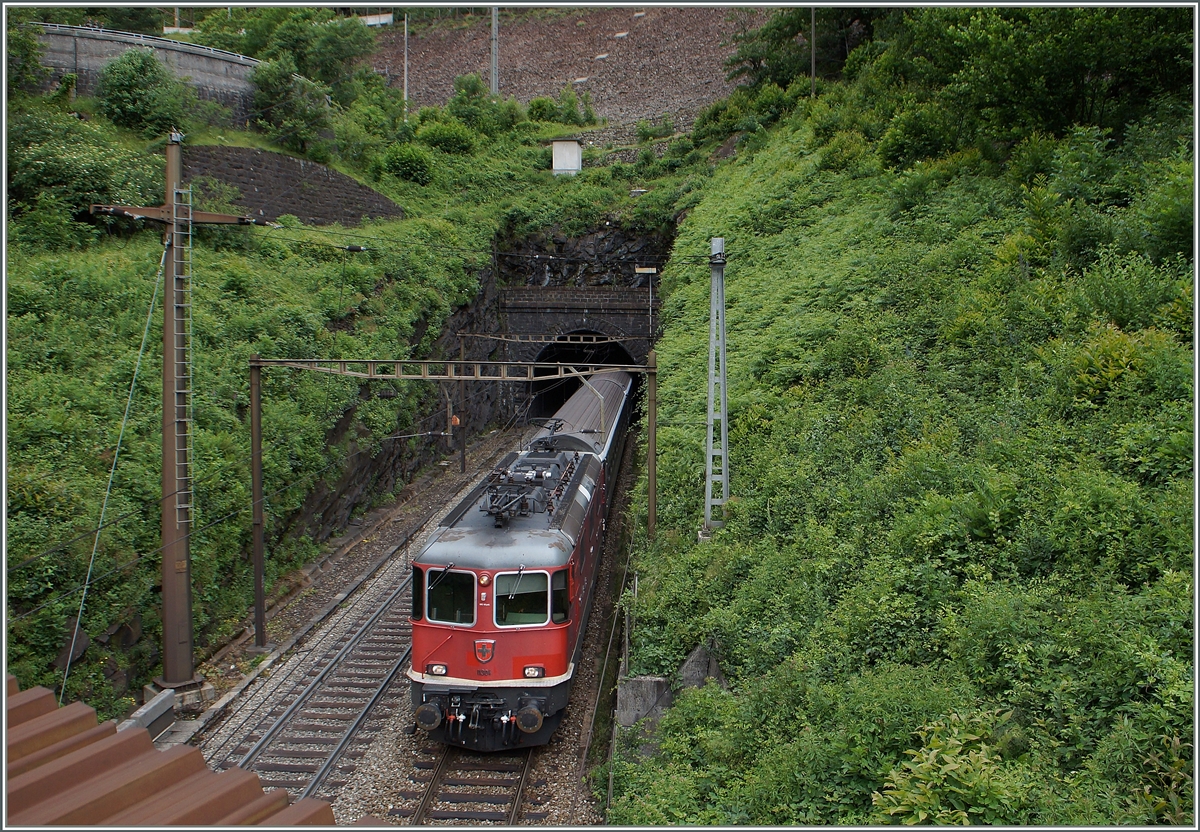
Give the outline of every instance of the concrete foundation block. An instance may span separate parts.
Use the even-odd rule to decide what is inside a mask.
[[[153,740],[166,730],[174,723],[175,691],[171,689],[166,689],[158,693],[147,701],[128,718],[117,726],[117,731],[122,731],[134,728],[146,728]]]
[[[728,689],[728,684],[722,672],[716,659],[705,646],[701,645],[695,648],[680,668],[680,679],[682,687],[702,687],[709,678],[714,678],[724,688]]]
[[[656,724],[673,700],[669,680],[664,677],[650,676],[640,676],[621,680],[618,685],[617,698],[617,720],[622,727],[629,727],[647,717]]]

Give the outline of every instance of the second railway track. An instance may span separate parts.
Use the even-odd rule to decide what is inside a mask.
[[[396,540],[353,586],[343,591],[344,599],[291,650],[287,658],[262,675],[197,739],[211,768],[243,767],[258,773],[263,786],[287,788],[293,800],[306,795],[333,801],[376,733],[380,720],[388,718],[407,693],[405,684],[393,684],[400,676],[411,649],[409,550],[415,551],[454,493],[469,485],[519,438],[520,431],[501,431],[483,442],[474,474],[437,483],[427,509],[407,530],[392,529],[386,520],[379,535]]]
[[[411,627],[408,620],[412,581],[406,580],[384,601],[382,606],[350,636],[338,652],[309,671],[305,685],[285,707],[282,702],[267,714],[267,719],[235,750],[235,755],[244,752],[240,759],[227,759],[224,765],[234,765],[257,772],[265,786],[288,788],[296,797],[325,796],[345,782],[337,776],[352,773],[354,764],[341,762],[354,743],[363,741],[362,730],[388,695],[389,688],[410,656]]]

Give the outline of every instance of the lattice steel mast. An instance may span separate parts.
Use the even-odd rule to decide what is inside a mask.
[[[706,470],[705,479],[705,516],[701,537],[706,536],[713,529],[722,527],[725,521],[713,518],[715,506],[718,516],[729,497],[729,477],[727,415],[724,275],[725,255],[723,238],[712,238],[711,245],[710,335],[707,410]],[[719,430],[719,448],[716,442]],[[720,496],[714,496],[719,487]]]

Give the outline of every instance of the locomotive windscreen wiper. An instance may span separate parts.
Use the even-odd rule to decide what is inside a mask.
[[[520,563],[515,583],[514,581],[513,587],[508,596],[508,600],[512,600],[515,595],[521,579],[525,566],[526,565]]]
[[[445,567],[435,579],[431,582],[427,588],[427,592],[431,592],[438,585],[454,566],[454,562],[451,562]]]

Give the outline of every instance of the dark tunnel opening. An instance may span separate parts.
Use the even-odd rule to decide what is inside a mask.
[[[604,364],[632,365],[637,363],[622,344],[601,333],[588,330],[579,330],[563,336],[564,340],[547,344],[538,355],[536,361],[553,363]],[[543,381],[536,380],[531,383],[529,408],[526,416],[531,419],[545,418],[554,414],[582,384],[577,378],[554,378]]]

